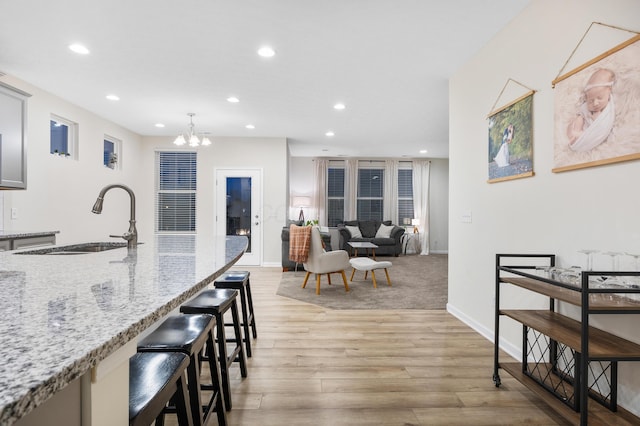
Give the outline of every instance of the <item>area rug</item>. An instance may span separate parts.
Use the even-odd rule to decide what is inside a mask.
[[[306,272],[302,271],[283,272],[277,294],[286,297],[332,309],[445,309],[447,301],[448,281],[448,254],[431,254],[429,255],[412,255],[393,257],[380,256],[378,260],[391,261],[393,265],[389,270],[392,286],[388,287],[384,270],[376,271],[377,290],[373,285],[370,274],[365,281],[363,271],[356,271],[353,281],[349,281],[352,269],[345,270],[350,290],[346,293],[340,274],[332,274],[332,285],[328,284],[326,275],[321,278],[321,295],[315,295],[315,275],[311,275],[305,289],[301,288]]]

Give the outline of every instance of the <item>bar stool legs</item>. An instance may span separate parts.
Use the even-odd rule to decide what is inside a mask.
[[[240,294],[241,304],[242,321],[241,325],[243,329],[246,357],[252,357],[251,344],[251,339],[249,331],[250,327],[254,339],[257,338],[257,333],[250,283],[250,272],[246,271],[232,271],[224,274],[214,281],[215,288],[231,289],[238,290]]]
[[[197,426],[202,426],[206,424],[212,409],[216,410],[219,426],[226,426],[226,412],[222,392],[221,378],[217,355],[213,330],[216,325],[216,319],[211,315],[201,315],[186,315],[172,316],[165,319],[158,328],[138,343],[138,352],[180,352],[190,357],[190,363],[187,369],[189,398],[193,422]],[[207,359],[209,363],[210,375],[212,384],[201,384],[201,364],[205,347],[207,352]],[[208,402],[203,406],[201,394],[203,390],[212,392]],[[174,412],[171,408],[164,412]]]
[[[185,372],[189,364],[189,357],[181,353],[138,353],[129,359],[129,426],[148,426],[158,417],[161,422],[165,405],[172,399],[176,405],[179,426],[193,426],[186,381]]]
[[[182,305],[180,311],[186,314],[209,314],[215,316],[217,333],[216,338],[218,346],[222,382],[222,386],[226,409],[228,410],[232,409],[229,370],[233,362],[238,362],[240,367],[241,377],[247,377],[247,373],[246,358],[242,341],[242,336],[236,298],[238,291],[227,289],[214,289],[204,291]],[[227,339],[225,333],[224,314],[230,309],[233,321],[234,339]],[[227,350],[226,342],[234,342],[233,350]]]

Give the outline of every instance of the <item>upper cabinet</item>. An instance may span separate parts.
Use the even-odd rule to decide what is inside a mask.
[[[27,134],[27,100],[30,96],[29,94],[0,82],[0,189],[26,189],[27,181],[26,156]]]

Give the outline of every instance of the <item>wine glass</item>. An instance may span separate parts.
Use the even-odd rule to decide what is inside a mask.
[[[607,255],[611,257],[611,271],[618,271],[619,269],[619,256],[623,253],[610,251],[611,252],[604,252],[603,255]],[[620,282],[619,278],[616,276],[611,276],[606,279],[606,283],[609,284],[619,284]]]
[[[627,252],[625,252],[625,254],[634,258],[635,260],[635,265],[634,269],[637,271],[640,271],[640,254],[634,254]]]
[[[640,288],[640,276],[627,276],[623,278],[624,284],[632,288],[636,289]],[[640,271],[640,254],[633,254],[625,251],[625,254],[635,259],[634,266],[634,271]],[[631,294],[626,296],[634,300],[640,300],[640,293]]]
[[[606,255],[611,256],[611,271],[618,271],[619,267],[619,256],[623,254],[624,253],[611,251],[609,252],[604,252],[603,255]]]
[[[599,250],[591,249],[583,249],[578,251],[580,252],[578,253],[582,253],[586,255],[587,259],[586,266],[585,270],[590,271],[593,269],[593,254],[599,252]]]

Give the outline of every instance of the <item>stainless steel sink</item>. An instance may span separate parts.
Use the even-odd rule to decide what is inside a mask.
[[[123,248],[127,246],[127,242],[91,242],[89,243],[78,244],[63,246],[53,247],[17,252],[13,254],[46,255],[70,255],[88,253],[92,253],[115,249],[119,248]]]

